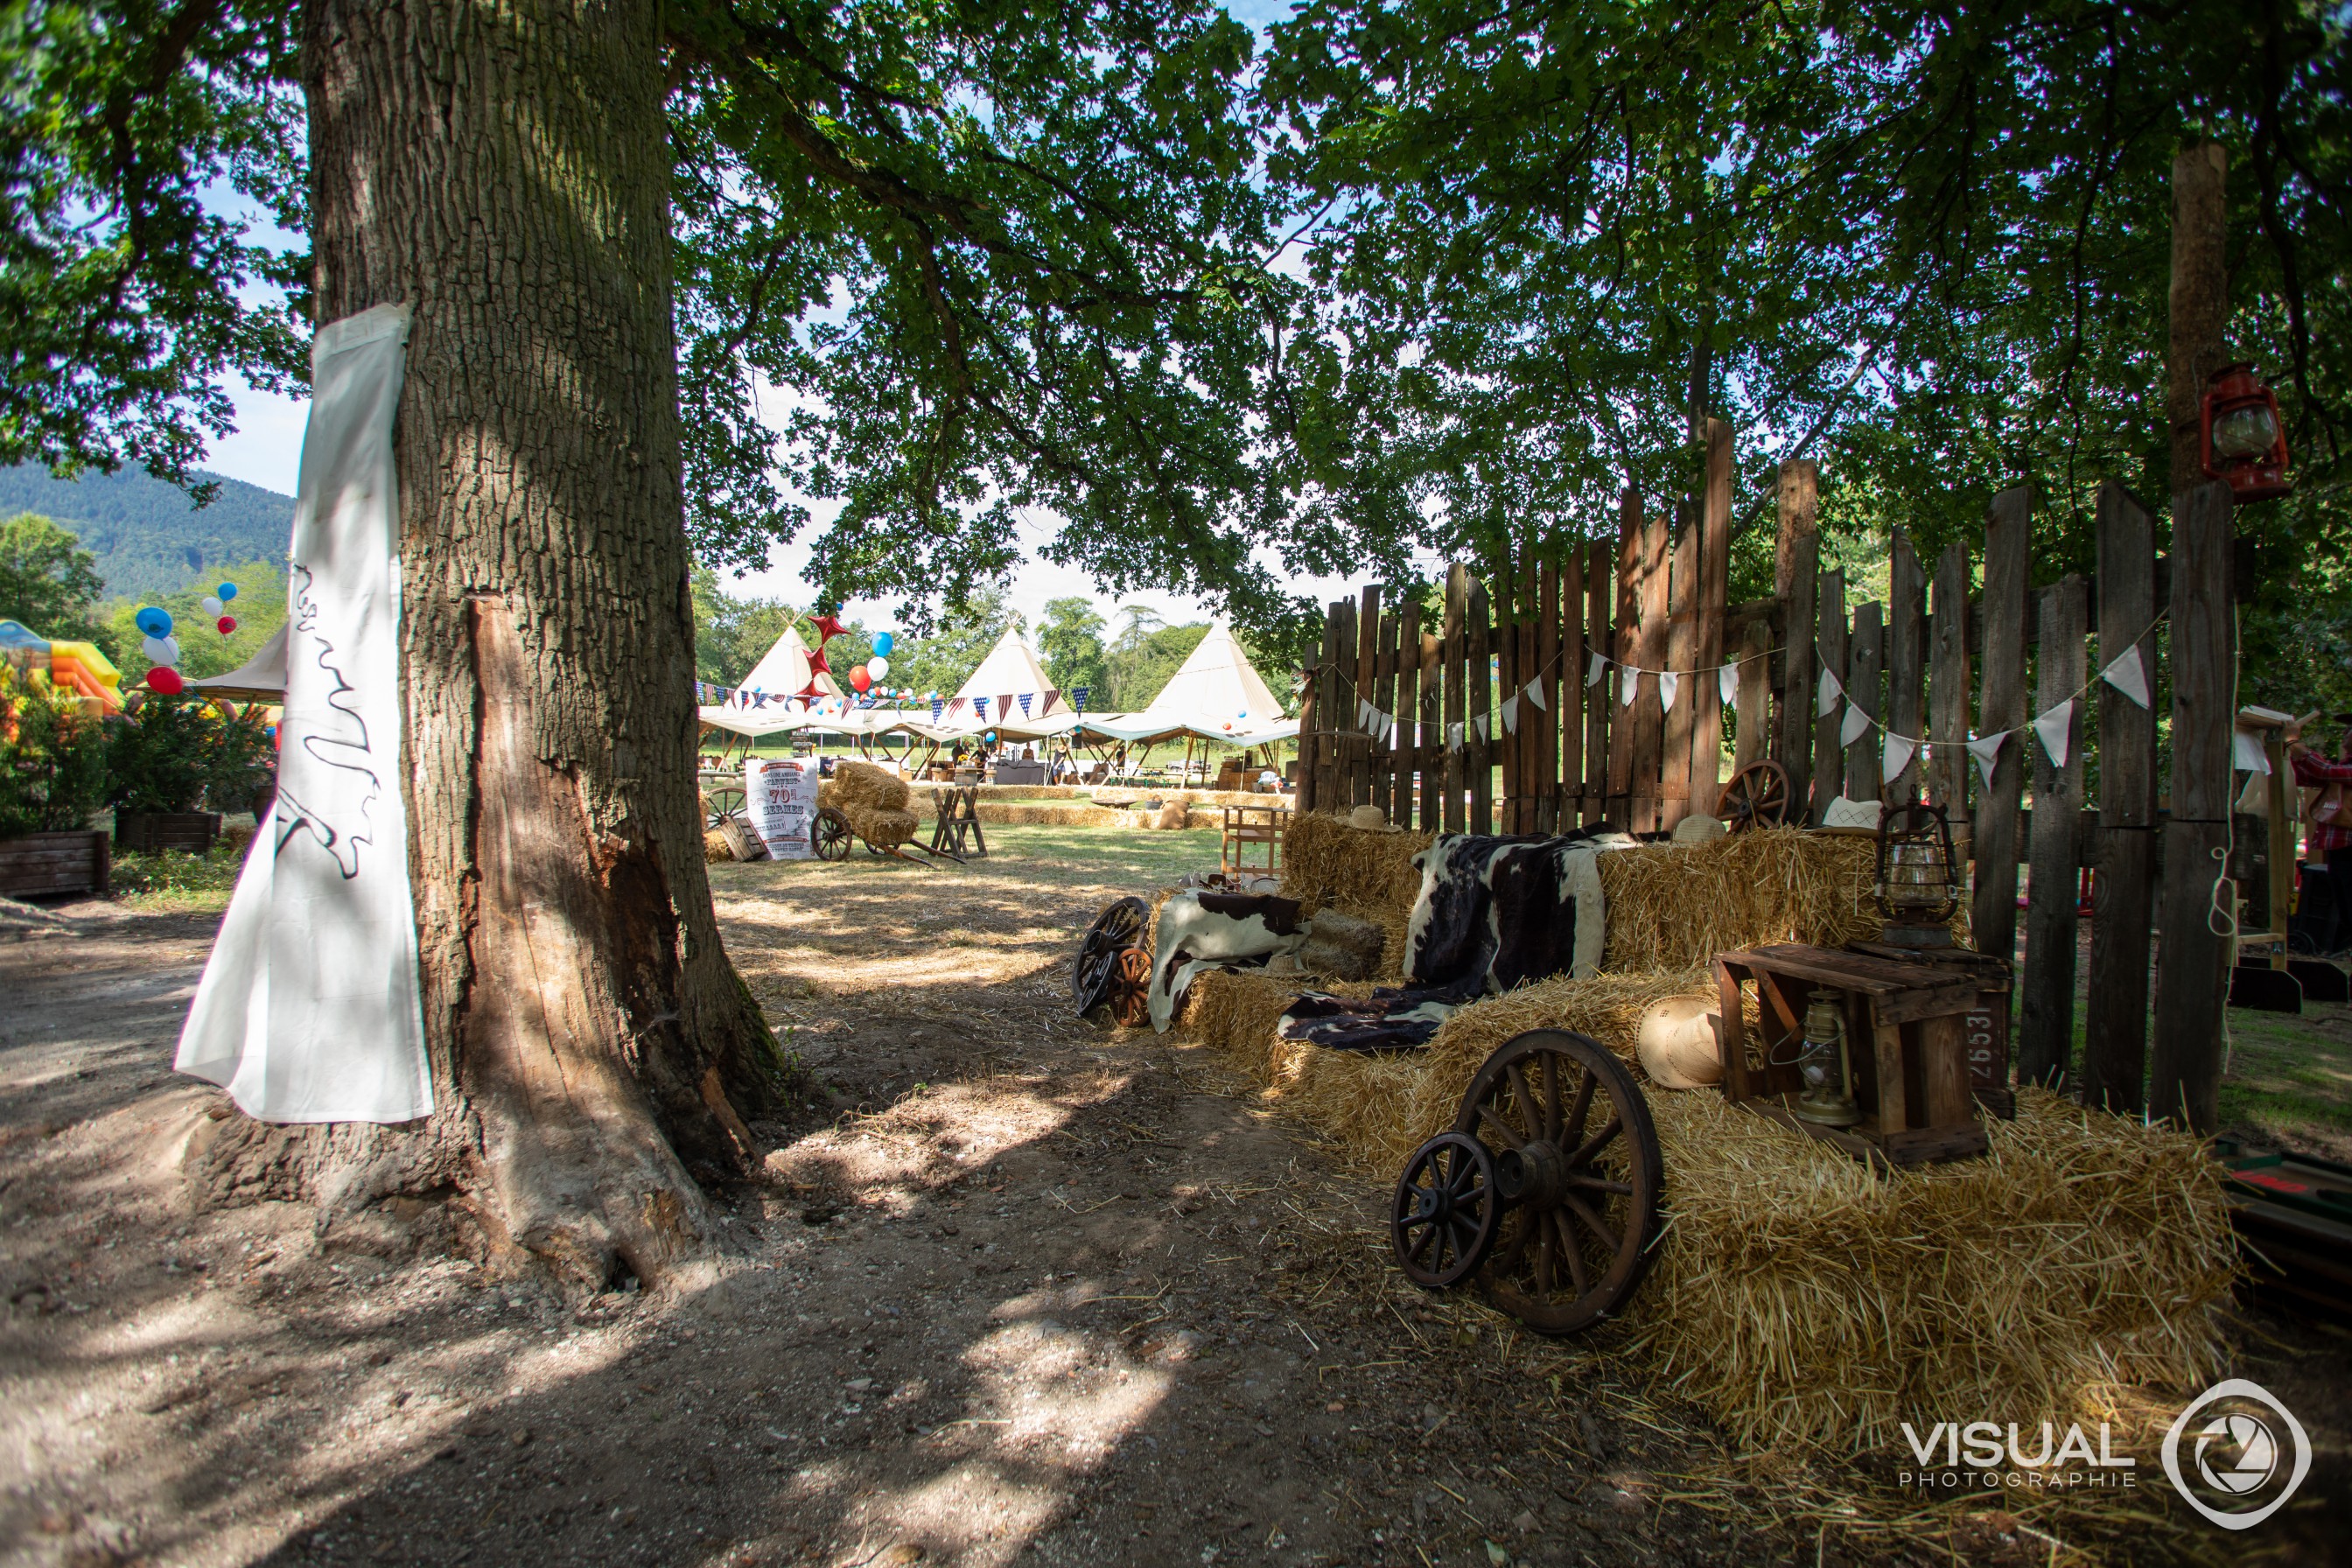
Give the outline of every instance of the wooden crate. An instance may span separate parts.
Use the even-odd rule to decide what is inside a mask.
[[[223,819],[221,814],[202,812],[163,813],[118,811],[115,817],[114,847],[121,851],[153,853],[167,849],[194,854],[205,853],[217,842]]]
[[[1718,955],[1714,965],[1720,991],[1726,1098],[1870,1162],[1897,1167],[1968,1158],[1989,1148],[1972,1092],[1969,1019],[1990,1011],[2006,1016],[2007,973],[1934,964],[1801,944],[1777,944]],[[1795,1116],[1791,1105],[1803,1086],[1797,1064],[1809,996],[1817,988],[1839,992],[1853,1071],[1854,1098],[1864,1119],[1851,1129],[1827,1128]],[[1745,1023],[1743,1000],[1750,987],[1758,997],[1759,1026],[1752,1041]]]
[[[103,830],[74,830],[34,834],[0,841],[0,895],[17,897],[88,893],[107,894],[110,888],[110,853],[108,836]]]

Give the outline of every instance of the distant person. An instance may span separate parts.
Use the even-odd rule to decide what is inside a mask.
[[[2296,739],[2289,743],[2292,766],[2297,785],[2318,788],[2306,829],[2306,859],[2324,863],[2335,916],[2326,951],[2335,952],[2352,945],[2352,714],[2336,714],[2334,721],[2344,728],[2332,760]]]

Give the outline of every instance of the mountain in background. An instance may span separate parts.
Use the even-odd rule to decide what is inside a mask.
[[[0,469],[0,518],[28,511],[48,516],[74,533],[95,558],[109,596],[148,597],[179,588],[198,572],[256,562],[283,562],[289,543],[294,498],[222,476],[204,474],[221,487],[212,504],[196,510],[186,493],[131,467],[111,475],[91,472],[73,481],[57,480],[37,464]]]

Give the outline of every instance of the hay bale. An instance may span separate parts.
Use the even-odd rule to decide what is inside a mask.
[[[1209,973],[1193,981],[1183,1022],[1192,1035],[1264,1087],[1266,1098],[1336,1140],[1344,1157],[1387,1181],[1419,1141],[1399,1142],[1407,1104],[1427,1067],[1422,1053],[1377,1054],[1340,1051],[1281,1040],[1275,1034],[1279,1018],[1301,988],[1297,978],[1270,977],[1255,972]],[[1366,984],[1333,983],[1316,986],[1326,994],[1361,999],[1373,988]]]
[[[704,837],[706,864],[733,862],[736,857],[725,836],[716,830],[707,830]]]
[[[1387,934],[1381,923],[1327,908],[1311,918],[1307,940],[1297,954],[1298,965],[1307,972],[1338,980],[1364,981],[1380,973]]]
[[[877,849],[887,849],[917,837],[919,825],[917,816],[909,810],[882,807],[858,803],[845,803],[838,807],[860,839]]]
[[[845,759],[835,762],[833,776],[820,791],[822,797],[829,788],[830,797],[822,803],[835,805],[847,814],[852,807],[862,806],[886,812],[905,812],[912,795],[907,782],[895,773],[868,763]]]
[[[1870,838],[1826,836],[1784,827],[1749,831],[1702,843],[1651,845],[1604,854],[1597,860],[1608,914],[1604,969],[1632,973],[1679,971],[1706,964],[1719,952],[1768,942],[1796,942],[1836,947],[1855,940],[1876,940],[1884,920],[1872,897],[1874,846]],[[1955,915],[1955,933],[1964,933],[1964,921]]]
[[[2223,1364],[2220,1319],[2240,1268],[2216,1166],[2194,1137],[2074,1107],[2053,1094],[2023,1089],[2015,1121],[1990,1121],[1988,1158],[1874,1176],[1860,1163],[1705,1092],[1650,1097],[1664,1151],[1668,1232],[1654,1271],[1628,1316],[1636,1349],[1748,1447],[1811,1442],[1864,1451],[1894,1447],[1901,1422],[1928,1411],[1969,1411],[2005,1424],[2073,1420],[2110,1402],[2122,1384],[2198,1386]]]
[[[1329,908],[1378,923],[1384,932],[1382,975],[1392,980],[1402,977],[1410,915],[1420,888],[1421,875],[1412,858],[1428,846],[1434,835],[1391,826],[1358,829],[1340,817],[1319,813],[1294,813],[1286,835],[1281,871],[1283,896],[1297,900],[1307,915]]]

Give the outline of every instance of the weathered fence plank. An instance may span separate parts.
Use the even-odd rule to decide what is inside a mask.
[[[2031,493],[2021,486],[1996,494],[1988,511],[1984,575],[1981,690],[1976,731],[1979,736],[2013,729],[2024,722],[2026,626],[2030,553]],[[2024,773],[2023,737],[2012,735],[2000,748],[1990,786],[1980,793],[1972,835],[1975,876],[1970,927],[1979,950],[2011,961],[2015,957],[2018,818]]]
[[[2232,527],[2231,494],[2225,483],[2217,480],[2175,497],[2170,562],[2171,680],[2171,815],[2165,831],[2159,968],[2151,1059],[2150,1111],[2209,1133],[2216,1124],[2222,1018],[2234,942],[2213,930],[2211,903],[2230,825],[2235,646],[2231,585]]]
[[[1675,675],[1674,701],[1663,713],[1659,827],[1671,828],[1690,812],[1698,681],[1693,674],[1696,665],[1700,528],[1695,517],[1675,531],[1671,548],[1667,604],[1668,620],[1665,651],[1660,668]]]
[[[2112,481],[2102,486],[2097,509],[2099,665],[2102,669],[2136,646],[2152,702],[2147,709],[2105,680],[2099,684],[2099,840],[2081,1098],[2085,1104],[2132,1116],[2145,1113],[2150,940],[2156,847],[2156,662],[2153,520],[2124,487]]]
[[[1965,547],[1955,541],[1939,556],[1934,580],[1929,737],[1932,746],[1924,773],[1928,801],[1944,807],[1964,859],[1969,852],[1969,780],[1972,767],[1964,745],[1969,737],[1969,566]]]
[[[1886,634],[1886,721],[1891,731],[1916,743],[1927,738],[1924,725],[1926,597],[1926,583],[1919,560],[1905,530],[1893,530]],[[1922,756],[1916,751],[1898,775],[1885,784],[1879,797],[1892,805],[1919,798]]]
[[[1469,777],[1468,831],[1477,835],[1493,834],[1494,751],[1489,737],[1492,695],[1492,648],[1491,607],[1486,585],[1474,577],[1468,584],[1465,658],[1468,705],[1465,733]]]
[[[1794,537],[1783,632],[1781,721],[1774,754],[1791,782],[1792,820],[1802,820],[1811,780],[1814,723],[1819,581],[1819,536],[1809,530]],[[1783,466],[1784,521],[1786,517],[1788,465]]]
[[[1570,710],[1563,698],[1560,678],[1564,628],[1572,636],[1580,576],[1572,555],[1565,570],[1557,561],[1544,563],[1540,584],[1536,655],[1538,688],[1547,707],[1534,717],[1538,761],[1536,784],[1542,793],[1538,803],[1538,831],[1550,835],[1562,829],[1563,792],[1558,781],[1567,780],[1572,789],[1580,773],[1580,737],[1562,721]],[[1565,596],[1572,624],[1563,628],[1560,610]],[[1522,706],[1522,723],[1530,718]]]
[[[1841,733],[1843,702],[1833,703],[1827,714],[1819,714],[1816,690],[1804,692],[1805,711],[1814,716],[1813,755],[1810,808],[1804,820],[1818,825],[1830,804],[1842,791],[1844,758]],[[1843,571],[1822,573],[1819,578],[1816,653],[1821,668],[1843,678],[1847,672],[1848,626],[1844,606],[1844,585]]]
[[[1874,600],[1857,606],[1853,615],[1847,658],[1847,698],[1874,720],[1883,723],[1888,714],[1880,685],[1885,645],[1881,605]],[[1884,784],[1881,773],[1881,731],[1874,724],[1863,730],[1845,749],[1843,795],[1853,801],[1880,800]]]
[[[1655,831],[1660,815],[1664,726],[1656,674],[1646,673],[1635,678],[1636,697],[1631,711],[1633,722],[1631,829],[1635,832]],[[1654,672],[1666,668],[1668,640],[1668,600],[1671,542],[1665,518],[1652,515],[1642,521],[1642,574],[1638,586],[1639,631],[1633,662],[1641,670]]]
[[[1714,815],[1722,781],[1722,698],[1716,668],[1725,662],[1734,455],[1729,424],[1711,418],[1706,425],[1706,460],[1696,609],[1698,616],[1696,642],[1695,711],[1687,810]]]
[[[1457,563],[1448,570],[1444,600],[1444,645],[1441,655],[1444,686],[1444,774],[1443,828],[1449,833],[1465,831],[1465,752],[1462,743],[1466,698],[1464,664],[1470,575],[1466,568]]]
[[[2053,765],[2038,732],[2019,738],[2034,759],[2027,945],[2021,993],[2021,1011],[2017,1063],[2019,1080],[2059,1088],[2070,1079],[2078,932],[2077,895],[2078,828],[2083,799],[2083,711],[2077,701],[2068,714],[2064,766]],[[2072,574],[2041,591],[2035,713],[2045,714],[2078,691],[2084,679],[2086,596],[2084,580]]]
[[[1443,678],[1441,669],[1444,645],[1443,637],[1444,611],[1440,610],[1440,632],[1423,630],[1421,650],[1419,761],[1421,771],[1420,828],[1433,832],[1443,830],[1446,770],[1443,710]]]
[[[1631,822],[1633,788],[1635,721],[1633,706],[1626,701],[1626,687],[1639,684],[1627,671],[1639,661],[1642,588],[1644,538],[1637,495],[1629,488],[1622,498],[1619,522],[1613,630],[1610,656],[1617,667],[1602,689],[1610,694],[1607,703],[1612,743],[1609,747],[1605,815],[1610,822],[1622,826]]]
[[[1735,715],[1736,742],[1733,766],[1735,772],[1768,757],[1770,752],[1769,716],[1770,681],[1769,668],[1770,628],[1764,619],[1750,619],[1743,626],[1738,652],[1738,680]],[[1709,814],[1719,815],[1719,801],[1708,805]]]
[[[1612,647],[1609,624],[1612,604],[1611,547],[1606,541],[1595,540],[1586,549],[1586,595],[1585,662],[1572,672],[1583,705],[1585,720],[1585,785],[1580,804],[1580,819],[1588,824],[1603,820],[1611,775],[1611,728],[1613,719],[1605,677],[1600,684],[1586,686],[1592,653],[1607,657]]]

